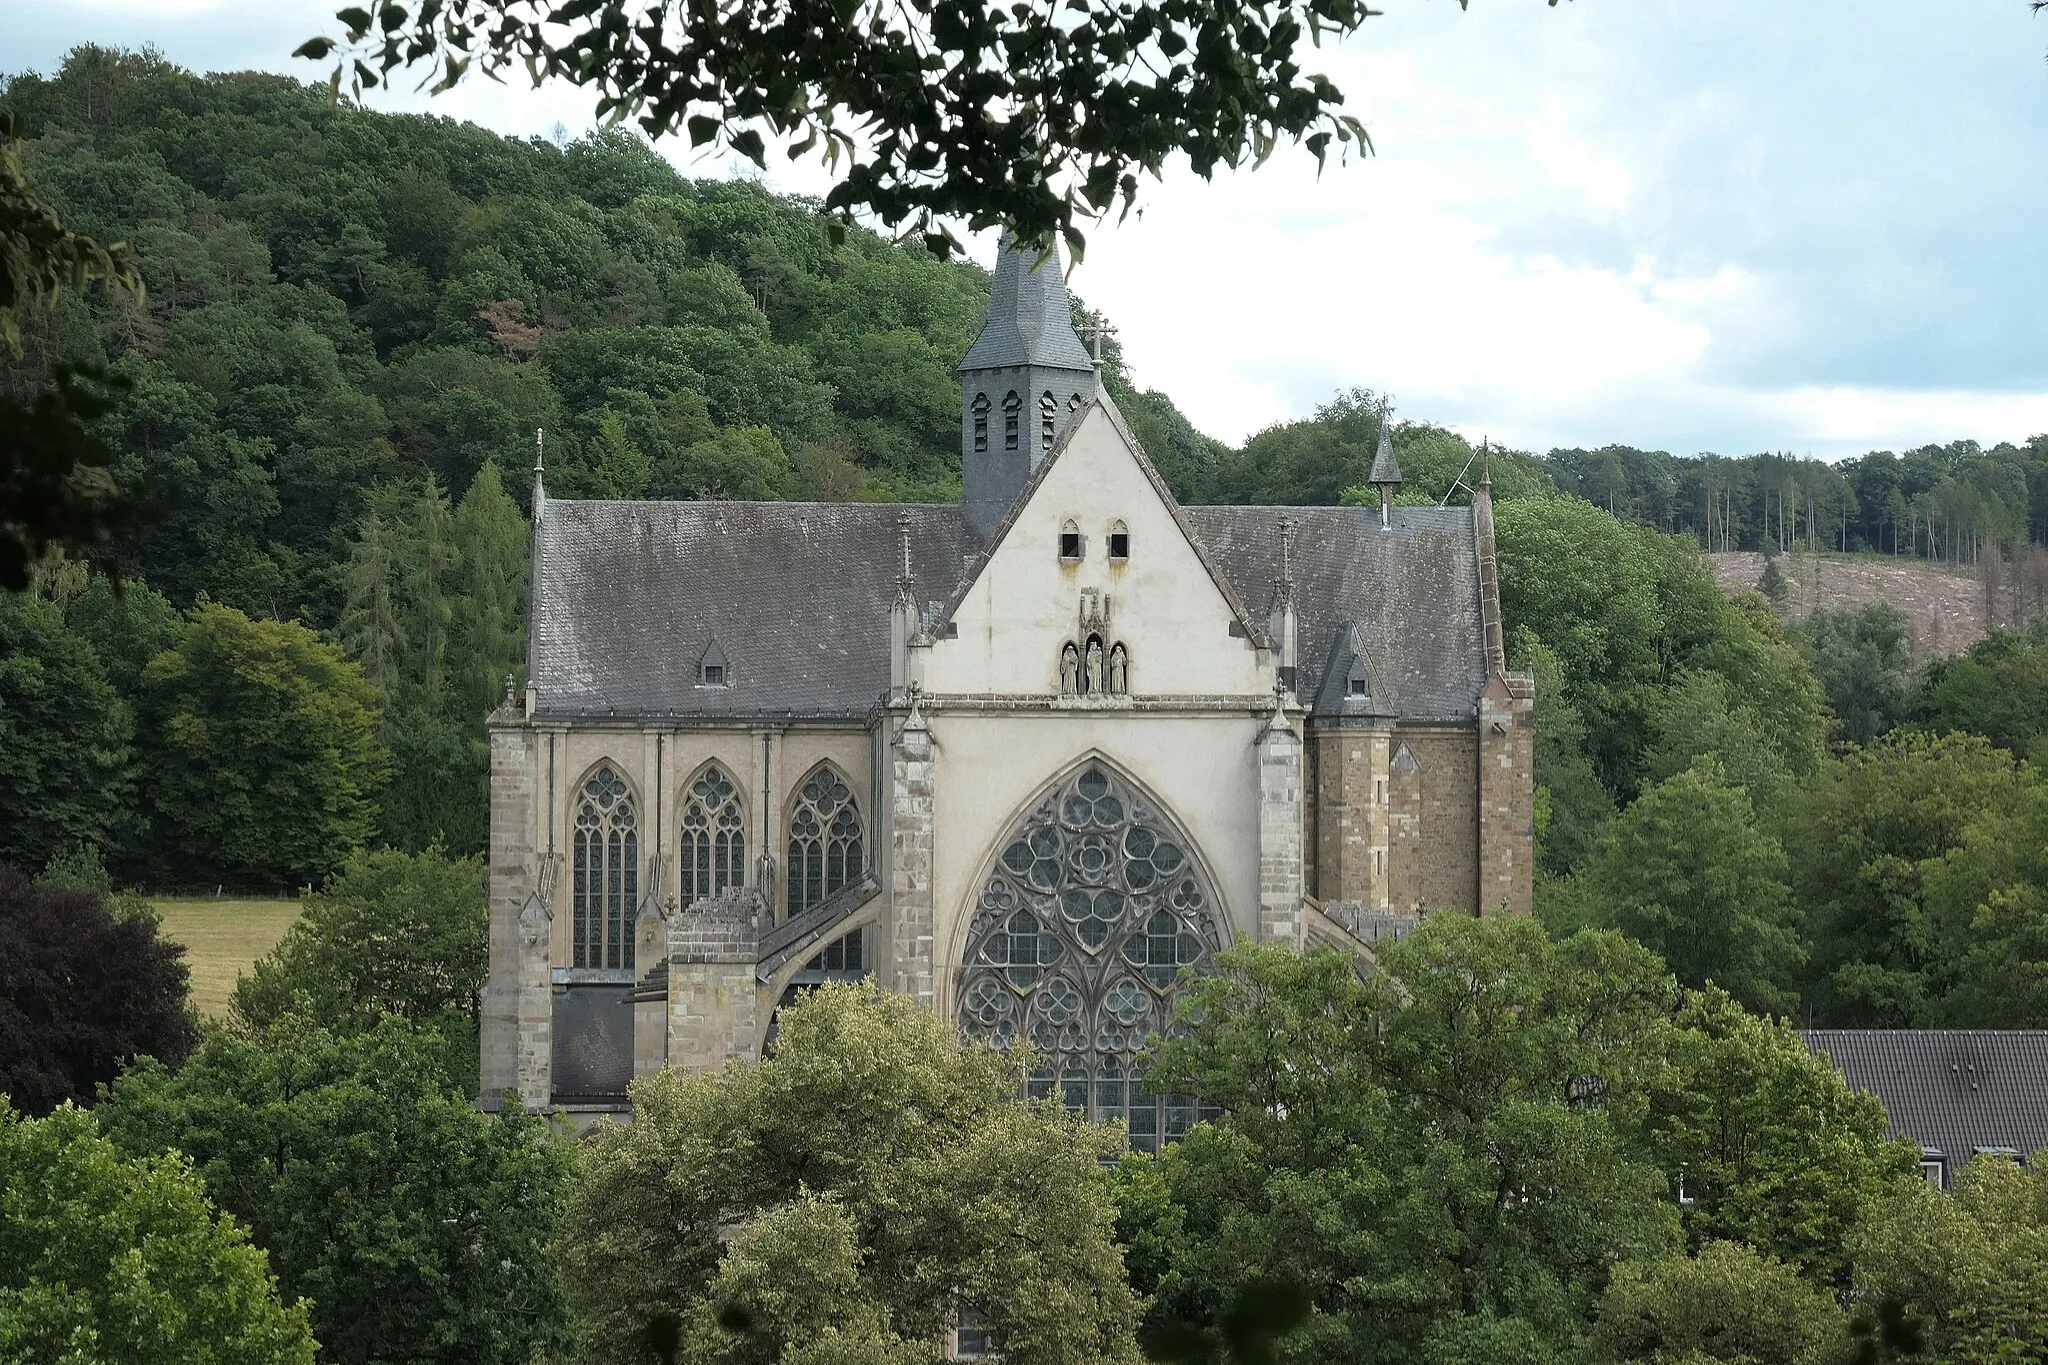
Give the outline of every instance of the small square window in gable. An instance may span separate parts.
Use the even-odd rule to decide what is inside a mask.
[[[1125,523],[1119,521],[1113,524],[1108,534],[1108,556],[1114,561],[1128,560],[1130,552],[1130,534]]]
[[[1062,561],[1071,562],[1080,560],[1083,555],[1083,539],[1075,523],[1070,520],[1062,524],[1059,539],[1059,556]]]

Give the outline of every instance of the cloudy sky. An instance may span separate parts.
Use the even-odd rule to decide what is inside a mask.
[[[1681,452],[1780,449],[1824,458],[1970,436],[1988,444],[2048,430],[2048,24],[2021,0],[1573,0],[1554,8],[1535,0],[1383,0],[1387,14],[1322,59],[1372,133],[1378,155],[1316,174],[1307,154],[1282,152],[1265,168],[1205,182],[1182,172],[1151,188],[1142,220],[1096,230],[1073,286],[1115,319],[1140,382],[1168,391],[1201,427],[1230,440],[1309,411],[1342,386],[1389,391],[1401,412],[1524,448],[1620,442]],[[256,68],[324,75],[287,56],[336,6],[284,0],[0,0],[0,70],[51,69],[73,43],[155,44],[174,60],[202,70]],[[588,103],[573,90],[513,91],[477,82],[438,98],[386,96],[380,107],[436,110],[515,135],[588,126]],[[769,176],[775,186],[817,191],[818,172],[803,167]],[[729,171],[666,148],[693,175]]]

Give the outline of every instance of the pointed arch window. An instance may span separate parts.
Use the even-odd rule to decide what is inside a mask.
[[[593,772],[580,791],[574,825],[571,901],[573,965],[578,968],[634,969],[633,921],[638,899],[637,869],[638,851],[637,811],[629,787],[608,762]]]
[[[960,983],[961,1029],[1005,1048],[1021,1037],[1031,1040],[1041,1061],[1029,1093],[1059,1096],[1070,1108],[1095,1120],[1126,1123],[1134,1146],[1149,1150],[1182,1136],[1198,1111],[1189,1099],[1146,1092],[1137,1058],[1148,1037],[1173,1028],[1173,1007],[1183,972],[1207,970],[1223,941],[1213,891],[1174,823],[1145,796],[1105,766],[1093,762],[1052,792],[1020,822],[985,873],[967,941]]]
[[[796,918],[859,877],[864,869],[864,828],[850,785],[835,767],[823,765],[804,781],[791,817],[788,853],[786,918]]]
[[[1009,451],[1019,450],[1021,401],[1016,391],[1010,391],[1003,400],[1004,420],[1004,450]]]
[[[990,401],[986,393],[978,393],[974,397],[970,406],[972,429],[972,448],[975,453],[984,453],[988,450]]]
[[[736,784],[719,764],[708,765],[690,784],[682,806],[679,869],[679,894],[684,905],[739,889],[745,885],[746,849],[744,814]]]
[[[1039,401],[1040,417],[1040,442],[1042,451],[1050,451],[1053,445],[1057,407],[1057,403],[1053,392],[1049,390],[1042,393]]]

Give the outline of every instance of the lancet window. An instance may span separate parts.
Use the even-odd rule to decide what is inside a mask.
[[[746,879],[746,845],[743,809],[735,783],[720,766],[713,764],[705,768],[690,784],[682,806],[679,869],[679,894],[682,905],[742,888]]]
[[[972,432],[972,450],[977,453],[984,453],[988,450],[990,401],[986,394],[976,394],[971,404]]]
[[[1010,391],[1006,396],[1003,403],[1004,417],[1004,450],[1009,451],[1019,450],[1021,399],[1015,391]]]
[[[1042,450],[1049,452],[1053,445],[1057,407],[1055,395],[1049,390],[1042,393],[1039,401],[1040,415],[1040,441]]]
[[[791,819],[788,852],[786,917],[794,919],[859,877],[864,869],[864,829],[849,783],[837,769],[825,764],[814,771],[802,785]]]
[[[574,826],[571,900],[573,965],[578,968],[630,969],[634,967],[633,923],[638,899],[638,839],[636,809],[630,789],[610,764],[603,764],[588,778],[580,792]]]
[[[1034,1043],[1040,1063],[1029,1084],[1033,1096],[1057,1096],[1071,1109],[1094,1120],[1126,1123],[1134,1146],[1149,1151],[1184,1134],[1201,1109],[1185,1096],[1155,1096],[1146,1090],[1138,1056],[1148,1037],[1171,1029],[1174,998],[1183,971],[1204,971],[1222,944],[1213,892],[1172,822],[1151,801],[1102,764],[1090,764],[1048,796],[1019,823],[984,876],[967,943],[959,993],[962,1031],[1006,1048],[1022,1037]]]

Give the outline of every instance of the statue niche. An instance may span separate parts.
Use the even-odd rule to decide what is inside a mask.
[[[1129,657],[1126,645],[1110,636],[1110,598],[1098,589],[1083,590],[1075,636],[1061,643],[1059,669],[1060,695],[1064,697],[1094,697],[1128,695]]]

